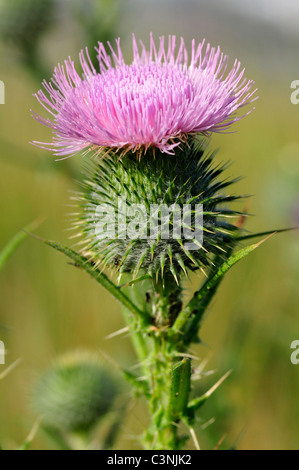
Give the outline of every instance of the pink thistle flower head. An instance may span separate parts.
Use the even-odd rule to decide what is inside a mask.
[[[168,41],[162,36],[157,47],[151,34],[149,51],[140,40],[139,47],[133,34],[133,61],[129,66],[125,63],[118,38],[115,51],[108,41],[110,55],[100,42],[97,47],[99,66],[99,73],[95,68],[90,59],[87,49],[79,53],[80,61],[83,72],[81,77],[77,72],[73,62],[70,58],[62,65],[57,66],[50,82],[43,81],[44,91],[40,90],[35,96],[52,117],[44,118],[33,112],[33,116],[40,122],[53,129],[54,135],[52,143],[32,142],[36,145],[54,151],[55,155],[62,158],[72,155],[79,151],[106,147],[120,149],[124,152],[146,150],[151,146],[169,154],[173,153],[175,147],[190,134],[217,132],[225,131],[235,122],[245,116],[237,116],[238,109],[254,101],[253,81],[246,79],[240,63],[236,59],[233,66],[228,72],[228,56],[203,41],[198,46],[192,41],[190,59],[182,37],[178,48],[175,36],[169,36]]]

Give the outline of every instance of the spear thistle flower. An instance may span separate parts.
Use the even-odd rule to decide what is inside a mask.
[[[97,72],[90,59],[87,48],[79,54],[83,73],[82,78],[78,73],[70,57],[63,65],[58,65],[50,82],[43,81],[43,86],[47,94],[41,89],[35,96],[44,108],[51,114],[52,118],[44,118],[33,112],[33,116],[40,122],[53,129],[54,135],[52,143],[32,142],[36,145],[53,151],[56,156],[63,158],[84,150],[101,150],[107,147],[125,152],[130,151],[141,153],[151,147],[156,148],[165,153],[172,154],[175,147],[190,134],[226,131],[230,125],[245,116],[237,116],[237,109],[254,101],[253,81],[246,79],[240,62],[235,60],[233,67],[228,73],[228,56],[203,41],[198,45],[192,40],[190,60],[182,37],[178,50],[176,49],[176,36],[169,36],[167,45],[163,35],[160,39],[157,47],[151,34],[149,52],[140,40],[141,51],[133,34],[133,61],[129,66],[125,63],[120,46],[120,40],[116,39],[116,52],[108,42],[111,57],[100,42],[97,49],[100,73]]]
[[[149,50],[141,43],[141,49],[133,35],[133,61],[129,66],[125,63],[118,38],[115,51],[109,43],[110,56],[101,42],[98,47],[99,73],[95,68],[86,49],[79,54],[83,75],[79,75],[71,59],[56,68],[50,83],[43,81],[44,91],[40,90],[35,97],[53,117],[43,118],[33,113],[37,120],[53,129],[54,135],[52,143],[33,142],[39,146],[51,150],[61,159],[82,151],[93,151],[97,157],[87,168],[80,192],[75,193],[76,212],[72,213],[75,238],[79,237],[79,252],[51,241],[45,242],[66,255],[104,287],[122,304],[125,319],[137,356],[139,373],[122,372],[138,394],[143,393],[152,419],[142,438],[144,448],[154,450],[177,450],[183,448],[187,438],[180,431],[180,423],[187,425],[195,445],[199,449],[194,430],[198,410],[229,374],[224,375],[207,393],[189,400],[193,381],[197,378],[190,359],[195,359],[190,347],[193,342],[199,342],[198,334],[205,314],[210,305],[225,274],[239,261],[258,247],[259,243],[236,250],[240,242],[248,237],[241,234],[245,213],[234,210],[231,204],[241,198],[230,191],[234,179],[222,177],[226,165],[214,163],[214,153],[207,153],[202,135],[224,131],[243,116],[237,113],[238,109],[253,102],[255,92],[252,81],[246,79],[238,60],[229,71],[227,56],[203,41],[197,47],[193,39],[189,59],[183,39],[177,49],[175,36],[161,37],[157,47],[151,35]],[[190,272],[201,269],[203,281],[189,301],[183,300],[183,283]],[[107,267],[117,272],[124,283],[118,285],[102,270]],[[76,412],[75,428],[87,427],[89,423],[78,421]]]

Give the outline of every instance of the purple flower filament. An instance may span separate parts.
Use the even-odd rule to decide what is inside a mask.
[[[176,36],[169,36],[167,48],[164,37],[160,38],[158,50],[151,34],[149,52],[141,41],[141,52],[133,34],[133,62],[126,66],[120,46],[120,39],[116,40],[116,52],[108,42],[111,56],[106,51],[104,45],[100,42],[97,49],[100,73],[98,73],[91,62],[87,49],[80,52],[80,61],[83,71],[82,79],[78,73],[70,57],[63,66],[59,64],[55,69],[50,83],[42,82],[47,95],[42,89],[35,95],[44,108],[52,115],[54,119],[45,119],[33,112],[34,118],[53,129],[54,135],[52,143],[33,142],[34,144],[52,151],[60,158],[72,155],[80,151],[106,147],[134,151],[145,151],[151,146],[158,148],[162,152],[172,154],[175,147],[189,134],[216,132],[224,131],[244,116],[238,117],[236,111],[254,100],[253,82],[245,78],[240,62],[236,60],[231,70],[227,73],[228,57],[221,53],[220,48],[214,48],[202,41],[197,47],[192,40],[190,63],[183,38],[176,53]]]

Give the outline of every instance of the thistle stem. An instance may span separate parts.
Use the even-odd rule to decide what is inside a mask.
[[[147,348],[145,335],[143,333],[139,328],[136,322],[136,317],[132,314],[133,313],[124,307],[122,310],[127,325],[128,325],[133,346],[138,358],[141,362],[142,368],[148,357],[148,348]]]
[[[152,303],[152,325],[146,327],[141,322],[137,329],[135,319],[128,311],[124,311],[126,321],[132,332],[132,342],[141,365],[142,371],[147,383],[149,393],[146,397],[150,414],[150,425],[143,437],[143,444],[146,449],[161,450],[175,450],[181,447],[184,441],[178,434],[179,425],[188,401],[191,371],[189,360],[177,362],[178,353],[173,338],[171,327],[181,308],[181,288],[171,281],[162,286],[159,282],[153,282],[151,299]],[[183,362],[184,366],[180,367]]]
[[[168,341],[167,335],[155,330],[152,336],[152,340],[154,348],[150,362],[149,372],[150,390],[150,397],[148,400],[148,406],[151,417],[151,422],[148,430],[143,437],[143,442],[146,449],[159,450],[173,450],[177,449],[179,444],[178,431],[178,427],[176,423],[172,421],[170,410],[171,386],[171,372],[174,360],[172,353],[172,346]]]

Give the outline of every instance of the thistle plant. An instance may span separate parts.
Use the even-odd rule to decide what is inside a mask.
[[[126,65],[118,39],[114,48],[108,42],[108,49],[100,42],[97,48],[99,67],[93,64],[86,49],[79,55],[83,74],[78,73],[71,58],[56,67],[53,77],[35,96],[52,117],[44,118],[33,112],[35,119],[53,129],[52,143],[33,142],[38,146],[51,150],[61,160],[83,151],[85,158],[84,178],[73,198],[76,208],[73,224],[78,243],[73,249],[45,240],[47,244],[64,253],[109,291],[122,305],[125,319],[138,359],[140,375],[123,370],[124,375],[137,393],[146,397],[151,422],[141,439],[145,449],[181,449],[188,438],[182,434],[182,422],[188,427],[198,449],[198,445],[193,429],[199,409],[221,382],[204,395],[190,399],[193,370],[191,363],[190,347],[197,339],[204,315],[222,280],[230,268],[259,245],[240,246],[241,242],[254,236],[243,234],[241,221],[247,215],[234,206],[243,197],[233,193],[231,187],[236,180],[225,175],[227,165],[216,163],[216,153],[210,151],[207,142],[211,133],[224,131],[251,111],[256,92],[252,81],[245,78],[240,62],[236,60],[230,70],[228,56],[204,41],[197,45],[192,40],[190,56],[182,38],[177,48],[175,36],[160,38],[158,46],[151,35],[149,49],[133,37],[133,61]],[[199,273],[202,284],[188,302],[183,301],[183,288],[192,272]],[[251,107],[243,114],[237,111],[247,105]]]

